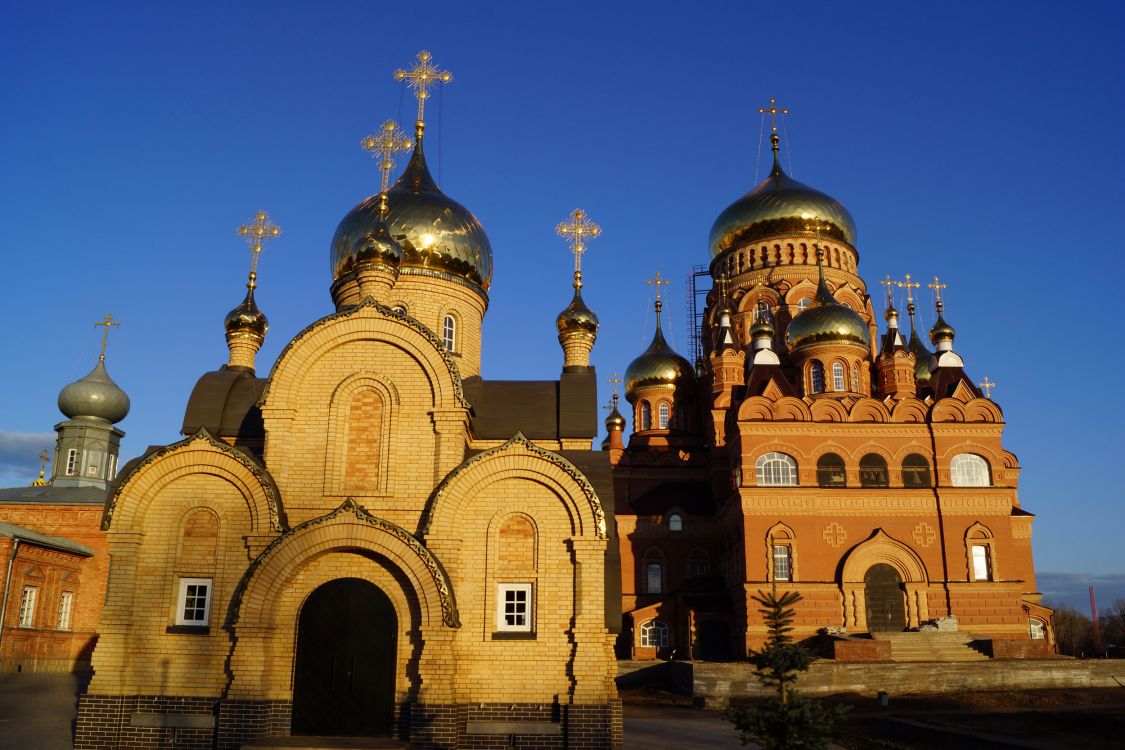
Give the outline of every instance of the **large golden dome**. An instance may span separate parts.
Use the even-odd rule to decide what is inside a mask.
[[[761,239],[782,234],[807,233],[808,216],[815,215],[822,226],[821,234],[822,238],[839,240],[854,247],[856,238],[855,223],[847,209],[834,198],[793,179],[785,174],[775,156],[773,171],[765,180],[722,212],[713,225],[710,235],[710,247],[713,259],[727,251]]]
[[[632,402],[635,388],[648,385],[673,385],[690,384],[694,379],[694,371],[690,363],[669,346],[663,336],[658,317],[656,331],[650,346],[627,367],[624,378],[626,398]]]
[[[386,223],[392,237],[401,246],[403,253],[400,270],[418,269],[462,279],[485,292],[489,288],[492,271],[492,252],[488,238],[476,217],[466,208],[444,194],[430,175],[419,138],[416,142],[412,157],[402,175],[388,190]],[[350,211],[340,223],[332,240],[331,256],[333,279],[337,280],[355,266],[379,223],[379,194],[367,198]]]
[[[824,282],[823,271],[814,304],[796,316],[790,323],[786,332],[786,343],[791,351],[801,347],[824,343],[855,343],[869,348],[870,335],[868,325],[860,315],[849,307],[835,300]]]

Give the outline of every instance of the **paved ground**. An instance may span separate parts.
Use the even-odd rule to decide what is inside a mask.
[[[86,687],[87,677],[73,674],[25,674],[7,673],[0,675],[0,750],[69,750],[72,746],[72,731],[77,709],[77,695]]]
[[[0,750],[69,750],[72,746],[72,734],[77,705],[77,696],[85,687],[85,680],[71,674],[10,674],[0,674]],[[695,710],[679,707],[625,706],[625,750],[723,750],[741,747],[729,723],[723,721],[717,712]]]

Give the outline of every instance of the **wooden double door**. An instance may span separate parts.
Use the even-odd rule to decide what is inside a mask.
[[[869,632],[903,631],[906,627],[905,599],[901,576],[896,569],[886,563],[879,563],[869,568],[864,577],[867,625]]]
[[[301,608],[298,623],[292,725],[293,734],[321,736],[391,736],[393,726],[396,661],[397,619],[393,606],[386,594],[374,585],[361,579],[342,578],[324,584],[311,593]]]

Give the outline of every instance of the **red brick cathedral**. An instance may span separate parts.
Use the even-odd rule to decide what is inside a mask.
[[[932,280],[937,318],[925,344],[915,325],[917,281],[888,281],[882,334],[865,281],[859,276],[856,223],[841,202],[788,176],[779,164],[777,131],[771,137],[774,160],[770,176],[719,214],[709,236],[711,289],[702,321],[700,357],[694,364],[670,349],[660,329],[661,301],[656,297],[657,328],[650,346],[629,365],[623,380],[634,432],[624,444],[626,420],[615,407],[607,421],[622,562],[624,628],[618,654],[635,658],[738,658],[763,640],[765,628],[752,596],[771,587],[800,593],[796,637],[817,636],[842,659],[847,654],[887,655],[863,646],[869,635],[918,629],[957,630],[968,640],[989,642],[995,656],[1045,651],[1052,618],[1036,590],[1031,544],[1033,515],[1021,507],[1016,493],[1020,464],[1002,444],[1003,412],[989,396],[990,383],[973,380],[955,346],[955,329],[945,320],[939,279]],[[907,301],[908,323],[894,309],[892,287]]]

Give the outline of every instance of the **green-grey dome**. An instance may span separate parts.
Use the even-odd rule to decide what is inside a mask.
[[[710,248],[713,259],[729,250],[762,239],[782,234],[806,233],[810,216],[815,216],[822,228],[820,237],[842,241],[854,247],[856,239],[856,226],[848,210],[837,200],[786,175],[775,158],[773,171],[765,180],[725,209],[714,222],[710,235]]]
[[[84,418],[100,419],[113,423],[121,421],[129,413],[130,403],[127,394],[114,383],[107,373],[103,362],[100,358],[98,364],[89,374],[63,388],[58,397],[58,408],[69,419]]]

